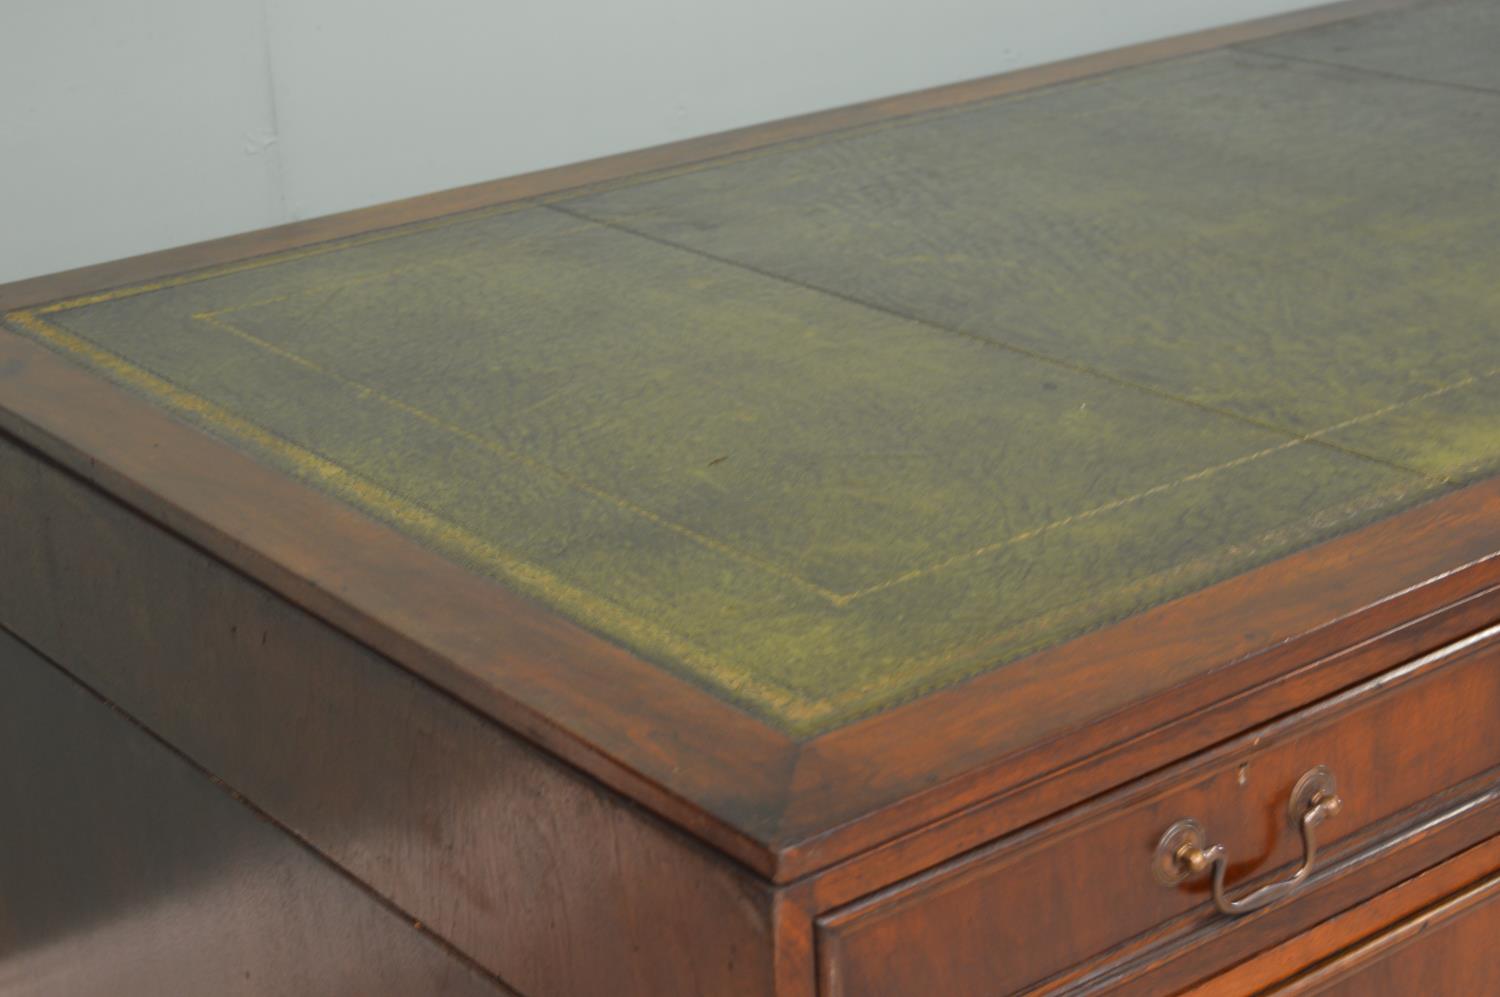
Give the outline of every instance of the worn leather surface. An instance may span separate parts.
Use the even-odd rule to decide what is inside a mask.
[[[1231,50],[827,136],[550,200],[486,211],[9,315],[5,321],[229,441],[798,734],[821,731],[1108,623],[1493,472],[1500,461],[1500,93]],[[1473,20],[1500,47],[1500,26],[1482,11]],[[1424,45],[1420,19],[1404,22],[1414,51]],[[1319,42],[1276,41],[1306,54]]]
[[[1302,32],[1267,39],[1250,46],[1257,51],[1406,77],[1500,91],[1500,51],[1496,50],[1500,32],[1500,4],[1493,0],[1437,0],[1414,10],[1402,10],[1335,23]]]

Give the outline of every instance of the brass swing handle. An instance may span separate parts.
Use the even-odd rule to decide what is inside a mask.
[[[1154,866],[1156,877],[1165,885],[1174,886],[1211,868],[1213,900],[1218,911],[1233,916],[1240,916],[1262,908],[1296,892],[1311,874],[1317,856],[1316,829],[1324,820],[1337,814],[1342,807],[1333,775],[1325,766],[1319,766],[1304,774],[1294,788],[1288,808],[1290,822],[1300,830],[1304,851],[1303,863],[1288,879],[1256,889],[1236,900],[1226,895],[1224,882],[1228,864],[1225,847],[1221,844],[1208,845],[1205,829],[1194,819],[1176,821],[1164,834],[1158,844]]]

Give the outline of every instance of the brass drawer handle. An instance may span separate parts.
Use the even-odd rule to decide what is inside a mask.
[[[1288,816],[1293,826],[1300,828],[1305,857],[1298,870],[1285,880],[1259,888],[1236,900],[1226,897],[1224,880],[1228,863],[1223,844],[1208,846],[1205,829],[1196,820],[1186,819],[1174,823],[1159,840],[1153,865],[1157,879],[1165,885],[1174,886],[1211,868],[1213,897],[1216,908],[1225,914],[1239,916],[1262,908],[1294,893],[1310,875],[1316,858],[1315,830],[1324,820],[1337,814],[1343,805],[1336,791],[1336,780],[1328,768],[1320,765],[1305,773],[1295,786],[1288,806]]]

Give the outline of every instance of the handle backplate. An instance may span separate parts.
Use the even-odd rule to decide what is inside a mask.
[[[1217,909],[1224,913],[1237,916],[1251,912],[1290,895],[1301,887],[1311,873],[1317,854],[1315,830],[1324,820],[1337,814],[1342,807],[1334,776],[1326,766],[1319,765],[1305,773],[1295,785],[1288,803],[1288,819],[1301,833],[1305,857],[1298,869],[1285,880],[1261,887],[1237,899],[1228,897],[1224,881],[1228,864],[1225,847],[1221,844],[1209,845],[1206,831],[1198,821],[1188,818],[1172,824],[1159,840],[1152,864],[1154,877],[1165,886],[1175,886],[1206,871],[1212,871],[1213,898]]]

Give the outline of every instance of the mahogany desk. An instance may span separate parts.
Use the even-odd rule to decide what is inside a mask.
[[[0,990],[10,993],[996,994],[1001,993],[1500,992],[1500,370],[1500,5],[1460,2],[1337,6],[0,287]]]

